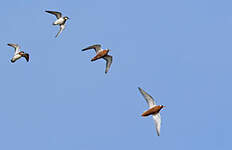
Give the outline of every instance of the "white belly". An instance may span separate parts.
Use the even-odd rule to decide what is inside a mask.
[[[12,58],[13,63],[14,62],[22,57],[21,55],[17,54]]]
[[[56,20],[53,24],[54,25],[59,25],[64,23],[64,19],[62,18],[60,18]]]

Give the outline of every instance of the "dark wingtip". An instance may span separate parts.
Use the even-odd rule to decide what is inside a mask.
[[[83,51],[90,49],[88,47],[83,49],[81,50]]]
[[[27,62],[29,62],[30,56],[27,52],[24,56],[24,58],[25,58]]]
[[[95,57],[90,60],[92,61],[96,61],[97,59]]]

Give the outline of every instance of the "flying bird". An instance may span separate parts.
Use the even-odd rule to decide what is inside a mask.
[[[107,73],[112,63],[112,56],[107,54],[109,53],[108,52],[112,50],[108,49],[102,49],[100,44],[98,44],[90,46],[81,50],[84,51],[91,49],[94,49],[96,53],[96,56],[91,59],[91,61],[95,61],[102,58],[106,61],[106,66],[105,73]]]
[[[60,27],[59,31],[56,35],[55,37],[58,37],[61,32],[65,29],[65,25],[66,21],[70,18],[66,16],[63,17],[61,12],[51,11],[47,11],[49,10],[45,11],[45,12],[55,15],[57,19],[54,23],[53,21],[53,25],[59,25]]]
[[[142,114],[143,118],[144,117],[151,115],[152,115],[153,118],[155,122],[156,126],[157,135],[160,136],[161,120],[161,118],[160,113],[159,113],[162,108],[166,106],[160,105],[156,105],[156,104],[153,98],[151,97],[153,96],[151,96],[142,89],[140,88],[138,88],[141,94],[142,94],[146,101],[149,106],[149,109]]]
[[[11,62],[14,63],[14,62],[22,57],[24,57],[28,63],[29,59],[29,54],[24,52],[25,51],[20,51],[20,46],[17,44],[13,44],[9,43],[8,46],[10,46],[14,48],[15,50],[15,52],[13,58],[12,57]]]

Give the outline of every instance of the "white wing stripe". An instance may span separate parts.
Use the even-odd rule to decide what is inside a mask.
[[[140,88],[138,88],[141,94],[142,94],[146,101],[149,106],[149,108],[154,107],[152,106],[156,106],[154,99],[151,97],[153,96],[151,96],[142,89]]]
[[[160,136],[161,120],[161,118],[160,113],[156,113],[158,114],[152,115],[155,122],[156,126],[157,135]]]
[[[60,27],[59,31],[56,35],[55,37],[58,37],[65,28],[65,27],[64,23],[63,25],[60,25]]]

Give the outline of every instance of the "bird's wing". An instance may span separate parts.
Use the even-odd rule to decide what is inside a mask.
[[[150,95],[143,90],[144,89],[138,88],[141,94],[142,94],[146,101],[149,106],[149,108],[150,108],[156,105],[154,100],[151,95]]]
[[[97,53],[102,50],[101,47],[101,45],[99,44],[95,44],[97,45],[93,45],[83,49],[81,50],[83,51],[91,49],[94,49],[96,53]]]
[[[61,32],[65,29],[65,24],[61,24],[63,25],[60,25],[60,27],[59,31],[56,35],[55,37],[58,37]]]
[[[30,54],[27,53],[23,54],[23,56],[26,60],[28,63],[29,59],[29,55]]]
[[[161,121],[161,118],[160,113],[156,113],[158,114],[152,115],[155,122],[157,134],[159,137],[160,135]]]
[[[112,63],[112,56],[110,55],[106,55],[106,56],[102,58],[105,60],[106,60],[106,66],[105,73],[107,73]]]
[[[14,48],[15,50],[15,54],[17,54],[19,52],[20,46],[17,44],[8,43],[8,46],[10,46]]]
[[[55,15],[57,19],[61,18],[62,17],[62,13],[61,12],[51,11],[45,11],[45,12]]]

